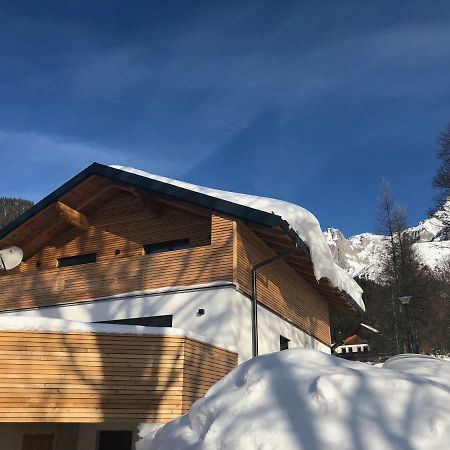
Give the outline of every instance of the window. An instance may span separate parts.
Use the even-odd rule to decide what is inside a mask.
[[[151,244],[147,244],[143,246],[145,254],[154,254],[168,252],[178,250],[186,249],[190,247],[190,238],[185,238],[187,239],[182,239],[162,242],[158,243]]]
[[[280,351],[286,350],[289,349],[289,344],[290,340],[287,338],[281,335],[280,336]]]
[[[58,268],[61,268],[75,265],[79,265],[96,262],[96,253],[90,253],[88,254],[84,254],[68,257],[66,257],[58,258]]]
[[[128,430],[100,430],[98,436],[98,443],[97,450],[132,450],[133,436],[132,431]]]
[[[137,325],[151,327],[172,327],[172,323],[173,315],[162,315],[160,316],[153,316],[130,318],[96,322],[97,323],[103,323],[123,325]]]

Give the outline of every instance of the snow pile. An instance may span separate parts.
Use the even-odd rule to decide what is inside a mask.
[[[390,360],[381,368],[362,363],[348,361],[313,350],[294,349],[258,357],[242,364],[211,388],[204,398],[196,402],[189,413],[165,425],[139,450],[187,449],[222,450],[281,449],[327,450],[331,449],[360,450],[416,449],[441,450],[448,447],[450,440],[450,389],[448,373],[450,363],[432,358],[425,358],[415,355],[406,355]]]
[[[279,200],[218,190],[199,186],[155,175],[133,168],[114,165],[110,167],[180,187],[189,190],[262,211],[279,215],[295,230],[298,235],[309,247],[314,268],[314,273],[317,280],[328,278],[332,285],[349,294],[358,304],[361,308],[365,309],[362,297],[362,288],[341,268],[334,261],[329,248],[322,234],[319,222],[312,213],[297,205]]]
[[[170,327],[150,327],[135,325],[109,324],[103,323],[90,323],[44,317],[37,317],[17,316],[5,314],[0,316],[0,331],[43,332],[68,333],[95,333],[118,334],[170,336],[188,337],[199,341],[209,343],[213,345],[230,351],[237,352],[237,349],[231,345],[225,345],[221,342],[189,331]]]
[[[161,423],[140,423],[137,428],[138,432],[138,440],[135,445],[136,450],[146,450],[150,445],[155,435],[159,428],[165,425]]]
[[[384,363],[383,367],[419,376],[442,384],[448,387],[450,384],[450,360],[443,358],[436,358],[432,356],[424,355],[408,355],[400,355],[390,358]]]

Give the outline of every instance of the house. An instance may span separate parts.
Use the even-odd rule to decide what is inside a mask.
[[[346,338],[342,343],[342,344],[335,348],[334,352],[336,355],[345,359],[365,361],[368,360],[369,346],[368,341],[360,336],[355,334]]]
[[[10,439],[10,449],[45,449],[84,450],[130,448],[138,422],[164,422],[183,414],[206,390],[239,363],[257,355],[299,346],[330,352],[330,307],[355,315],[364,311],[360,287],[334,263],[315,217],[305,210],[285,202],[203,188],[131,169],[94,163],[34,206],[0,232],[0,249],[12,245],[22,248],[24,260],[17,268],[0,274],[0,423],[1,438]]]

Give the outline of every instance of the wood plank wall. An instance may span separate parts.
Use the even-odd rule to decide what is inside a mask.
[[[188,338],[169,336],[146,336],[82,333],[0,332],[0,422],[98,422],[131,421],[166,422],[180,415],[189,409],[193,401],[202,397],[209,387],[224,376],[237,365],[237,354],[220,348]]]
[[[160,217],[144,209],[135,197],[120,193],[89,216],[90,226],[87,233],[73,227],[53,241],[40,252],[21,265],[19,269],[0,276],[0,310],[16,309],[72,302],[139,290],[206,283],[219,280],[233,281],[233,221],[220,216],[201,217],[173,208],[165,207]],[[159,254],[143,255],[142,245],[190,237],[192,248]],[[57,258],[92,252],[97,252],[97,262],[57,269]]]
[[[260,302],[277,313],[291,321],[304,331],[328,345],[332,344],[331,340],[329,320],[329,311],[327,301],[318,293],[293,269],[284,261],[278,261],[259,270],[257,281],[258,298]],[[236,241],[237,263],[236,278],[241,290],[251,297],[252,293],[252,284],[251,269],[254,264],[275,255],[274,251],[270,248],[247,227],[243,223],[237,222]]]
[[[191,339],[186,339],[184,349],[185,359],[190,363],[185,365],[184,370],[182,404],[182,410],[183,414],[189,410],[193,402],[203,397],[209,388],[221,379],[230,371],[237,366],[237,354],[233,352]]]

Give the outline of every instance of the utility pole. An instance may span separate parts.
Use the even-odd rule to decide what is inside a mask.
[[[394,296],[393,292],[391,297],[392,301],[393,316],[394,322],[395,337],[396,347],[396,353],[398,354],[400,353],[397,326],[396,314],[395,307]]]
[[[399,299],[404,307],[406,320],[408,339],[411,353],[416,353],[417,349],[415,344],[414,337],[412,331],[409,312],[409,305],[410,299],[413,297],[409,296],[401,296],[403,297],[399,297]]]

